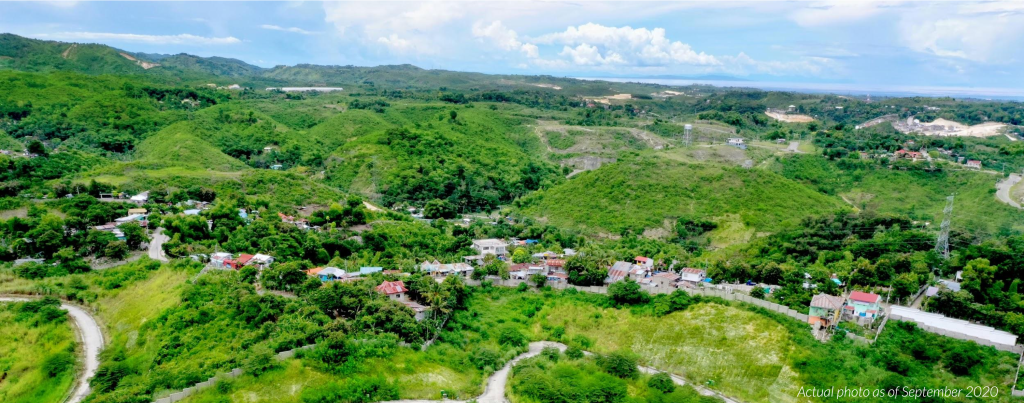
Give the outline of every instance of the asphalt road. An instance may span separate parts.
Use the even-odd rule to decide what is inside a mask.
[[[1010,190],[1014,184],[1018,183],[1023,178],[1018,174],[1010,174],[1008,178],[997,183],[996,186],[997,190],[996,195],[1000,201],[1016,208],[1020,209],[1021,205],[1010,197]]]
[[[80,403],[90,392],[89,380],[94,376],[99,365],[98,355],[104,344],[103,332],[95,319],[89,312],[75,305],[62,304],[61,308],[67,311],[76,328],[82,347],[81,351],[84,352],[84,357],[80,357],[83,367],[70,398],[66,403]],[[0,301],[7,302],[17,302],[30,301],[30,298],[14,297],[0,297]]]
[[[159,261],[169,261],[164,255],[162,248],[163,243],[169,240],[169,237],[163,234],[163,228],[156,228],[153,232],[150,240],[148,253],[150,258]]]

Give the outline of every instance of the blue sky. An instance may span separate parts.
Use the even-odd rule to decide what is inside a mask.
[[[420,67],[498,73],[586,76],[725,75],[764,81],[1024,89],[1024,2],[873,2],[869,1],[765,2],[524,2],[403,2],[383,1],[375,2],[59,2],[1,3],[0,30],[39,39],[102,43],[132,51],[233,57],[261,66],[302,63],[348,65],[414,64]]]

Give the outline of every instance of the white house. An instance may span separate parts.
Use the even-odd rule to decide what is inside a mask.
[[[262,254],[257,254],[252,257],[250,262],[255,265],[261,268],[266,268],[274,262],[274,258],[268,255]]]
[[[706,276],[706,271],[701,269],[691,268],[683,268],[680,274],[680,281],[684,281],[689,282],[698,283],[704,280]]]
[[[484,255],[491,254],[499,256],[507,255],[507,242],[497,239],[482,239],[472,241],[472,248],[478,251],[480,255]]]
[[[135,203],[140,205],[145,203],[148,202],[149,191],[145,191],[131,197],[130,200]]]

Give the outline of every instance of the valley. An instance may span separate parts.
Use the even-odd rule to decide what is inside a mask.
[[[149,54],[93,44],[74,44],[0,35],[0,294],[38,301],[0,304],[0,374],[0,401],[27,402],[143,403],[468,401],[532,403],[823,402],[829,399],[799,396],[803,388],[994,387],[1000,393],[987,401],[1013,402],[1024,383],[1016,378],[1024,329],[1024,217],[1018,173],[1024,168],[1021,103],[943,98],[879,98],[462,72],[395,65],[373,67],[300,65],[266,68],[223,57]],[[903,305],[972,323],[1013,342],[994,342],[891,317],[891,307]],[[931,135],[899,126],[910,117],[964,129],[999,126],[999,135]],[[60,302],[77,305],[96,318],[103,346],[78,338]]]

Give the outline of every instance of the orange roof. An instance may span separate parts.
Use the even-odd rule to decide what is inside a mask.
[[[380,285],[375,288],[379,292],[389,295],[407,292],[408,290],[404,285],[402,281],[385,281]]]
[[[307,270],[306,271],[307,275],[314,276],[316,275],[324,269],[323,267],[317,267]]]
[[[241,254],[236,260],[238,264],[244,265],[250,261],[254,256],[255,255],[245,254]]]

